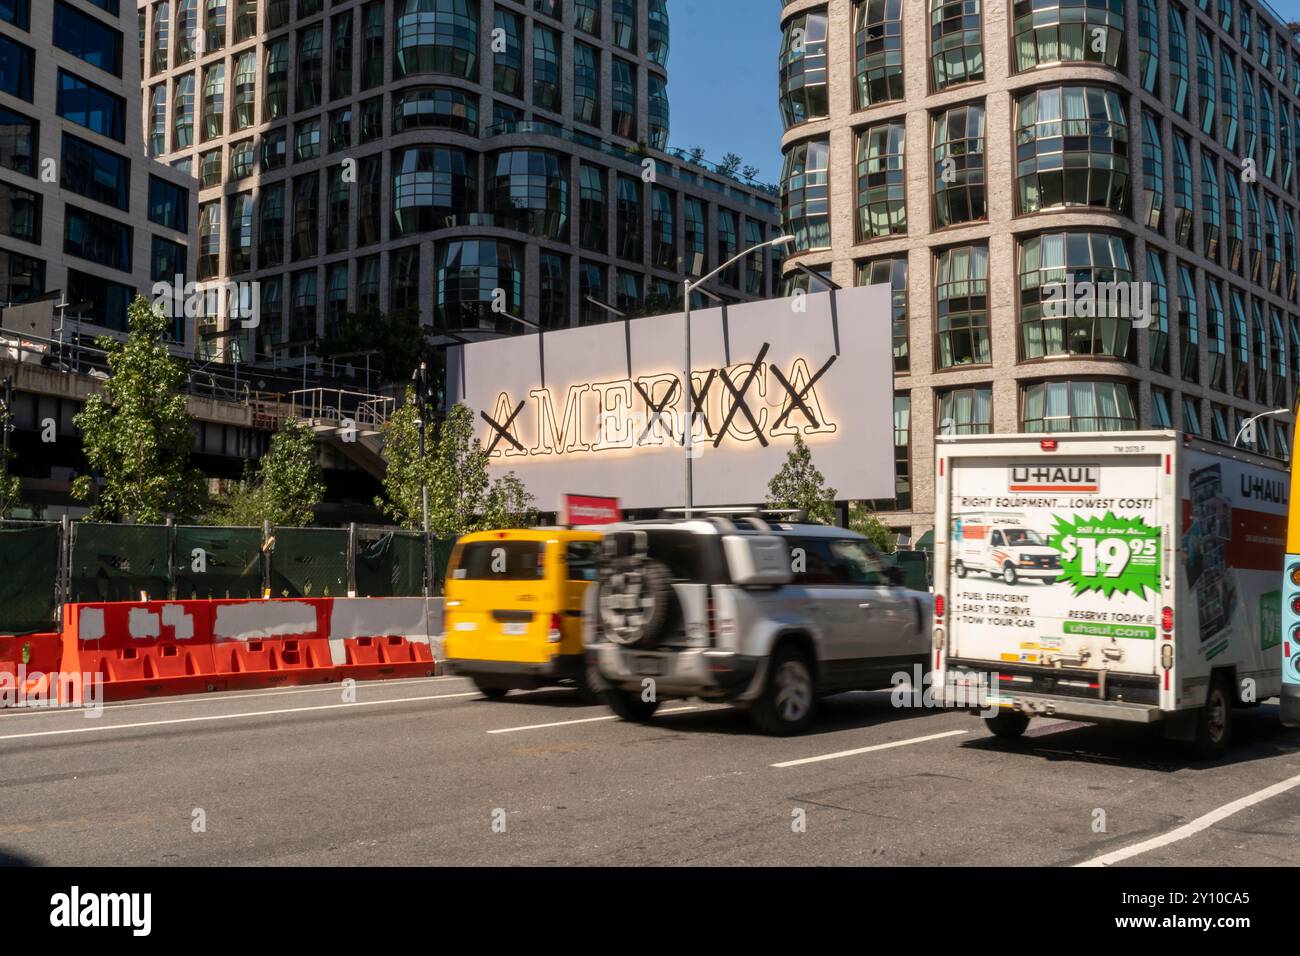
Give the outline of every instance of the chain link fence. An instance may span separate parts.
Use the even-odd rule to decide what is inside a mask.
[[[271,597],[401,597],[439,595],[453,541],[429,540],[418,532],[363,528],[275,528],[106,524],[65,520],[60,523],[0,520],[0,635],[18,635],[57,629],[62,603],[149,600],[228,599]]]

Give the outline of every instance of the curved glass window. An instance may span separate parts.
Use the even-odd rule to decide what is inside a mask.
[[[535,24],[532,31],[533,41],[533,105],[554,112],[559,112],[561,108],[560,76],[561,72],[559,35],[553,30]]]
[[[358,172],[357,233],[357,244],[362,247],[380,241],[382,232],[382,198],[383,190],[382,167],[382,155],[374,155],[363,158],[360,163]]]
[[[811,12],[792,17],[785,26],[779,60],[780,106],[786,129],[812,119],[826,117],[828,113],[827,70],[827,17],[825,12]]]
[[[600,54],[596,49],[584,43],[575,41],[574,46],[574,118],[583,123],[594,126],[600,126]]]
[[[197,53],[197,35],[198,23],[197,0],[178,0],[176,11],[176,28],[177,38],[175,62],[178,66],[192,61]]]
[[[173,149],[180,150],[193,145],[194,105],[194,77],[192,73],[186,73],[177,79],[173,109]]]
[[[230,197],[228,205],[229,210],[228,261],[227,271],[233,273],[243,272],[252,268],[253,231],[253,202],[251,193],[243,193]]]
[[[203,140],[223,135],[224,106],[225,72],[224,63],[219,62],[207,68],[204,73],[203,113]]]
[[[319,117],[309,119],[296,122],[294,128],[294,158],[296,162],[302,162],[319,157],[321,153],[321,123]]]
[[[168,2],[163,2],[154,7],[152,42],[152,72],[157,73],[167,69],[170,31],[170,7]]]
[[[613,134],[634,141],[637,136],[637,107],[635,67],[623,60],[615,57],[613,61],[612,109]]]
[[[352,10],[333,16],[330,27],[331,37],[331,63],[329,87],[331,100],[351,96],[353,88],[352,65],[353,37],[353,17]]]
[[[1170,94],[1173,107],[1177,113],[1183,116],[1187,116],[1187,100],[1190,76],[1190,61],[1189,46],[1184,17],[1186,16],[1176,4],[1169,4],[1169,41],[1170,51],[1169,62],[1171,86]]]
[[[237,0],[236,9],[235,36],[235,42],[238,43],[250,38],[257,32],[257,0]]]
[[[688,275],[701,276],[705,273],[707,263],[707,214],[703,201],[688,196],[684,201],[684,251],[683,266]]]
[[[1216,105],[1215,70],[1211,40],[1206,30],[1197,28],[1198,53],[1197,60],[1198,96],[1200,108],[1200,124],[1202,132],[1213,137],[1215,131]]]
[[[860,110],[879,103],[902,100],[904,93],[903,52],[902,0],[857,0],[854,10],[854,32],[856,95],[856,108]]]
[[[1221,217],[1218,178],[1214,163],[1207,150],[1200,153],[1202,161],[1202,251],[1206,258],[1217,262],[1219,249]]]
[[[448,227],[454,223],[455,217],[475,211],[477,188],[475,163],[465,151],[446,147],[413,147],[392,153],[392,233],[394,237]]]
[[[1044,64],[1072,62],[1097,62],[1118,68],[1123,54],[1124,0],[1014,0],[1014,21],[1015,67],[1017,71],[1025,71]]]
[[[577,29],[590,35],[599,37],[601,32],[600,11],[600,0],[573,0],[573,24]]]
[[[364,91],[384,83],[385,63],[384,47],[385,43],[385,10],[383,2],[370,1],[362,9],[361,89]]]
[[[1139,215],[1148,227],[1160,233],[1164,201],[1164,182],[1165,178],[1162,139],[1160,133],[1158,120],[1150,113],[1144,110],[1142,114],[1143,128],[1142,141],[1143,195],[1143,209]]]
[[[548,329],[569,327],[568,300],[567,296],[568,284],[568,259],[564,256],[542,251],[539,255],[539,317],[542,327]]]
[[[663,150],[668,147],[670,128],[670,107],[666,80],[654,73],[648,73],[649,145],[652,149]]]
[[[288,45],[286,40],[282,39],[268,45],[264,69],[264,121],[271,121],[288,115],[287,89],[288,85]]]
[[[1276,118],[1273,107],[1272,95],[1267,83],[1261,80],[1259,87],[1260,140],[1261,148],[1260,158],[1262,174],[1270,178],[1274,177],[1277,155]]]
[[[669,58],[670,40],[670,24],[667,0],[648,0],[647,14],[648,24],[648,40],[647,57],[655,64],[666,67]]]
[[[199,212],[199,225],[197,255],[197,275],[199,279],[211,278],[220,272],[221,221],[221,210],[219,200],[201,205]]]
[[[930,0],[931,61],[933,90],[937,92],[957,84],[982,80],[984,76],[982,32],[981,0]]]
[[[1186,137],[1176,133],[1173,137],[1174,233],[1175,241],[1187,247],[1191,247],[1194,221],[1193,208],[1193,177],[1189,143]]]
[[[1258,130],[1256,119],[1256,99],[1254,85],[1249,71],[1243,71],[1241,78],[1242,102],[1242,148],[1244,157],[1253,158],[1257,156]]]
[[[992,389],[986,385],[966,388],[952,389],[938,393],[938,430],[940,434],[972,435],[971,434],[992,434]]]
[[[1263,258],[1263,229],[1256,189],[1247,186],[1244,192],[1246,199],[1246,241],[1245,245],[1247,268],[1246,276],[1253,282],[1261,282]]]
[[[439,73],[476,81],[478,74],[478,48],[479,6],[476,0],[395,0],[395,76],[400,77],[425,73]]]
[[[1284,241],[1286,276],[1284,286],[1281,294],[1288,299],[1295,299],[1297,284],[1297,241],[1291,213],[1284,203],[1281,217],[1284,230]]]
[[[1245,238],[1243,205],[1235,171],[1229,167],[1225,167],[1223,179],[1224,186],[1225,266],[1234,271],[1240,271]]]
[[[948,109],[937,118],[934,129],[934,204],[936,229],[959,223],[984,220],[987,216],[984,152],[985,112],[983,105],[968,105]]]
[[[315,268],[293,273],[292,280],[292,313],[291,338],[300,341],[313,339],[316,335],[317,305],[317,274]]]
[[[988,250],[986,245],[980,244],[946,249],[939,252],[935,262],[935,294],[938,338],[936,355],[938,369],[971,365],[986,365],[992,363],[988,292]]]
[[[1232,151],[1236,145],[1238,125],[1236,73],[1232,60],[1228,53],[1224,52],[1221,58],[1221,73],[1220,108],[1223,118],[1220,132],[1222,145]]]
[[[673,193],[659,186],[653,186],[652,193],[651,254],[653,267],[668,270],[674,270],[678,267],[677,256],[675,222],[675,202]]]
[[[760,249],[755,253],[748,255],[745,259],[745,288],[747,293],[756,298],[765,298],[766,283],[765,250]],[[766,235],[766,228],[762,222],[746,217],[746,248],[754,249],[764,242]]]
[[[1153,94],[1157,93],[1158,87],[1159,55],[1159,30],[1157,10],[1155,0],[1138,0],[1139,77],[1139,81],[1144,90]]]
[[[521,317],[524,303],[524,257],[521,249],[509,243],[487,240],[465,239],[440,243],[436,251],[434,273],[434,315],[436,327],[447,330],[479,330],[514,333],[519,330],[492,308],[500,289],[504,291],[504,312]]]
[[[1128,251],[1122,238],[1108,233],[1069,232],[1030,237],[1019,243],[1019,267],[1021,356],[1024,360],[1077,355],[1102,355],[1126,358],[1132,354],[1132,303],[1125,301],[1133,277]],[[1074,292],[1072,299],[1067,281],[1072,279]]]
[[[729,261],[739,253],[739,221],[737,213],[720,207],[717,212],[717,261],[721,263]],[[735,288],[739,286],[739,263],[734,263],[721,272],[718,280],[728,286]]]
[[[522,24],[519,16],[499,8],[494,13],[494,44],[501,38],[503,48],[493,52],[494,91],[519,98],[523,97]]]
[[[1248,7],[1243,3],[1240,12],[1240,27],[1239,40],[1243,49],[1249,51],[1251,47],[1252,37],[1252,20],[1251,13]]]
[[[255,171],[255,156],[253,142],[250,137],[231,146],[230,160],[231,178],[236,181],[244,179],[252,175]]]
[[[616,186],[616,253],[618,257],[630,261],[639,262],[643,256],[643,223],[640,181],[626,176],[618,175]]]
[[[596,167],[584,164],[579,169],[580,178],[579,239],[581,246],[585,249],[601,253],[607,252],[608,242],[608,212],[604,171]]]
[[[472,135],[478,135],[478,104],[477,97],[462,90],[444,87],[422,86],[398,90],[393,93],[393,132],[398,133],[420,128],[434,128],[449,129]]]
[[[781,187],[783,221],[786,233],[795,236],[795,248],[800,251],[830,247],[829,196],[829,142],[824,139],[796,144],[785,155]]]
[[[1219,23],[1222,30],[1229,35],[1231,35],[1233,7],[1233,0],[1218,0]]]
[[[315,172],[294,178],[293,183],[293,218],[291,238],[291,258],[297,260],[314,257],[318,251],[318,215],[319,177]]]
[[[282,182],[261,188],[259,200],[259,230],[258,251],[259,263],[261,267],[283,263],[285,204],[285,188]]]
[[[870,261],[860,265],[857,275],[857,285],[888,284],[891,289],[893,361],[894,372],[907,372],[910,368],[910,357],[908,319],[908,257],[904,254]]]
[[[349,178],[345,178],[343,165],[338,165],[329,170],[328,177],[326,216],[326,253],[332,253],[347,249],[350,223],[350,205],[351,185]]]
[[[226,44],[226,0],[206,0],[203,52],[210,52],[223,49]]]
[[[1292,120],[1284,98],[1279,93],[1279,120],[1278,125],[1280,162],[1278,180],[1285,191],[1290,191],[1294,169],[1292,139]]]
[[[1178,320],[1180,332],[1180,376],[1184,382],[1198,383],[1200,378],[1199,327],[1198,304],[1194,278],[1191,268],[1182,264],[1178,264]]]
[[[539,150],[515,150],[499,153],[490,159],[485,186],[486,209],[495,215],[496,224],[540,237],[555,239],[567,238],[569,189],[564,160],[556,154]]]
[[[588,300],[593,299],[602,302],[608,302],[608,293],[606,287],[606,270],[602,265],[584,260],[579,264],[579,325],[599,324],[609,320],[610,314]]]
[[[165,83],[161,83],[151,89],[150,98],[149,121],[149,149],[150,155],[155,157],[166,153],[167,106],[167,89]]]
[[[635,0],[612,0],[612,12],[613,42],[618,46],[629,51],[636,51],[636,5]]]
[[[1147,280],[1151,289],[1149,337],[1150,349],[1149,366],[1152,370],[1167,374],[1169,370],[1169,334],[1168,289],[1164,265],[1160,253],[1150,246],[1147,251]]]
[[[1280,291],[1282,274],[1282,238],[1276,203],[1272,196],[1265,194],[1264,201],[1264,242],[1267,271],[1264,283],[1269,290],[1276,293]]]
[[[296,54],[296,74],[295,107],[299,111],[320,105],[322,101],[321,95],[323,67],[323,32],[321,26],[317,25],[298,31]]]
[[[1226,370],[1227,336],[1226,316],[1218,282],[1207,277],[1206,285],[1207,293],[1207,348],[1209,383],[1212,388],[1221,391],[1226,391]]]
[[[261,140],[261,167],[264,172],[284,167],[287,160],[287,127],[282,127],[263,133]]]
[[[1230,287],[1229,342],[1228,365],[1229,388],[1232,394],[1242,398],[1248,397],[1249,372],[1249,359],[1250,355],[1248,322],[1244,297],[1240,290]]]
[[[252,126],[255,121],[255,88],[257,71],[255,51],[249,50],[239,55],[235,63],[232,110],[232,130],[241,130]]]
[[[1053,87],[1036,90],[1017,100],[1018,215],[1068,206],[1096,206],[1122,213],[1128,212],[1129,169],[1127,121],[1121,97],[1113,91],[1097,87]]]
[[[1132,385],[1124,381],[1057,381],[1026,384],[1022,389],[1022,431],[1028,433],[1112,431],[1137,430],[1138,422]]]
[[[859,134],[857,169],[857,230],[859,240],[875,239],[908,232],[905,187],[905,124],[900,121],[870,127]]]

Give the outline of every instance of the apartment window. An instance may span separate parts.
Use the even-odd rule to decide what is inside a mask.
[[[675,199],[673,193],[659,186],[652,186],[651,256],[652,265],[660,269],[673,270],[677,269],[677,256],[675,222]]]
[[[359,259],[358,264],[357,304],[359,311],[378,310],[380,303],[380,258],[377,254]]]
[[[542,327],[548,329],[564,328],[569,326],[567,291],[568,287],[568,259],[562,255],[544,251],[539,254],[539,320]]]
[[[637,314],[641,311],[643,304],[643,284],[641,276],[619,268],[616,277],[616,288],[615,305],[618,310],[629,315]]]
[[[1022,387],[1022,431],[1028,433],[1111,431],[1137,430],[1138,424],[1132,386],[1127,382],[1082,380],[1078,381],[1056,381],[1030,384]]]
[[[988,385],[947,390],[939,392],[937,401],[938,419],[936,430],[939,435],[971,435],[992,433],[992,389]]]
[[[1211,38],[1205,29],[1197,28],[1197,69],[1198,97],[1200,108],[1200,126],[1203,133],[1213,136],[1215,131],[1216,103],[1215,69]]]
[[[261,267],[281,264],[284,260],[285,186],[282,182],[262,187],[259,200],[259,223],[258,258]]]
[[[1022,72],[1043,65],[1059,63],[1094,62],[1118,68],[1123,57],[1124,5],[1121,0],[1014,0],[1014,30],[1015,70]]]
[[[1139,212],[1140,217],[1150,229],[1160,233],[1164,202],[1165,172],[1162,139],[1157,118],[1146,110],[1142,112],[1142,159],[1143,181],[1143,208]]]
[[[295,261],[313,257],[318,253],[318,209],[319,175],[314,173],[293,178],[293,220],[291,232],[291,257]]]
[[[183,287],[186,269],[186,249],[183,245],[154,235],[151,239],[151,264],[150,275],[151,281],[158,282],[162,281],[175,282],[178,275],[182,281],[178,284]]]
[[[1182,425],[1185,432],[1198,437],[1202,435],[1201,414],[1198,400],[1185,395],[1182,400],[1183,418]]]
[[[829,198],[829,140],[815,140],[796,144],[785,155],[781,186],[782,210],[786,232],[795,236],[795,247],[799,252],[830,247]]]
[[[0,33],[0,91],[31,103],[33,98],[34,53],[32,49]]]
[[[151,70],[154,74],[167,70],[170,33],[170,4],[165,1],[156,5],[153,9],[152,51]],[[177,60],[178,64],[186,62],[185,52],[182,48],[178,53]],[[178,25],[182,14],[178,11]]]
[[[183,187],[166,181],[150,174],[148,186],[148,217],[151,222],[184,233],[188,232],[188,210],[189,192]]]
[[[332,42],[331,51],[330,92],[331,100],[351,96],[353,85],[352,70],[353,32],[353,19],[351,10],[331,18],[331,34]]]
[[[613,62],[612,110],[613,126],[612,131],[614,135],[633,140],[637,137],[636,71],[632,65],[616,57]]]
[[[939,115],[934,124],[934,210],[936,227],[941,228],[960,223],[987,219],[984,153],[985,111],[983,105],[968,105],[949,109]]]
[[[1254,85],[1250,71],[1243,69],[1241,76],[1242,104],[1242,128],[1243,140],[1242,147],[1245,157],[1255,157],[1258,143],[1258,129],[1256,119],[1256,101]]]
[[[688,197],[684,198],[684,255],[682,265],[687,274],[693,276],[701,276],[705,273],[708,261],[707,252],[707,213],[704,203],[697,198]]]
[[[1238,127],[1237,90],[1235,69],[1230,55],[1225,49],[1221,54],[1220,111],[1224,119],[1220,127],[1221,143],[1229,150],[1235,150]]]
[[[289,22],[290,16],[289,0],[267,0],[267,30],[274,30],[284,26]]]
[[[257,0],[236,0],[235,42],[239,43],[254,36],[257,31]]]
[[[349,148],[351,144],[351,118],[352,112],[350,106],[342,109],[332,111],[329,115],[329,152],[335,152]]]
[[[1202,150],[1200,156],[1202,163],[1202,250],[1206,258],[1216,262],[1218,257],[1221,218],[1218,179],[1213,160],[1208,150]]]
[[[1253,282],[1262,282],[1262,268],[1264,252],[1263,245],[1263,231],[1257,195],[1254,189],[1248,187],[1245,191],[1246,202],[1246,228],[1247,278]]]
[[[739,254],[739,217],[733,210],[719,208],[717,212],[717,229],[718,251],[717,262],[725,263]],[[720,273],[719,280],[722,284],[735,288],[739,287],[739,263],[733,263]]]
[[[593,304],[590,300],[594,299],[600,302],[607,302],[605,268],[599,264],[583,260],[579,266],[579,324],[583,326],[602,323],[608,320],[609,316],[604,310]]]
[[[1242,292],[1235,288],[1230,288],[1229,361],[1230,393],[1240,398],[1248,398],[1250,348],[1249,347],[1249,328],[1245,298]]]
[[[23,30],[30,30],[30,0],[0,0],[0,20],[7,22]]]
[[[256,166],[253,140],[249,138],[232,145],[230,151],[230,163],[231,179],[236,182],[249,177],[255,172]]]
[[[358,208],[357,245],[364,246],[380,241],[382,229],[382,193],[383,189],[382,166],[382,155],[375,155],[362,159],[359,165],[358,186]]]
[[[933,90],[937,92],[955,85],[984,79],[984,66],[983,62],[981,0],[930,0],[931,46],[931,58]]]
[[[315,268],[294,273],[292,279],[292,338],[301,341],[314,339],[316,335],[317,311],[317,274]]]
[[[1230,166],[1225,166],[1223,177],[1224,193],[1224,232],[1225,266],[1234,271],[1240,271],[1245,234],[1244,227],[1244,215],[1240,191],[1237,182],[1237,172]]]
[[[574,118],[583,123],[594,126],[600,126],[600,54],[598,50],[582,42],[574,42]]]
[[[90,314],[97,324],[116,331],[126,331],[128,327],[127,317],[129,305],[135,295],[135,290],[130,286],[68,268],[65,294],[67,301],[96,303]]]
[[[891,291],[893,364],[895,373],[904,373],[910,370],[910,358],[908,312],[908,259],[906,254],[873,260],[858,266],[857,285],[889,284]]]
[[[1281,293],[1282,261],[1282,242],[1276,202],[1271,195],[1264,194],[1264,244],[1267,267],[1263,283],[1271,292]]]
[[[972,365],[991,365],[991,345],[988,304],[988,250],[986,245],[978,244],[941,250],[936,256],[935,269],[936,280],[937,366],[941,369]]]
[[[201,154],[199,158],[200,168],[199,180],[201,189],[207,189],[217,187],[222,184],[222,152],[220,148],[207,151]]]
[[[36,120],[0,106],[0,166],[30,176],[37,176],[37,167],[36,158],[39,145],[39,125]]]
[[[1194,220],[1193,211],[1192,170],[1189,141],[1184,135],[1176,133],[1173,137],[1174,237],[1179,244],[1191,248],[1192,242]]]
[[[1206,283],[1207,293],[1207,343],[1209,382],[1210,386],[1219,391],[1226,391],[1227,335],[1226,315],[1218,282],[1207,277]]]
[[[907,218],[904,163],[905,125],[900,121],[881,124],[864,130],[858,137],[857,190],[857,234],[860,241],[907,233]]]
[[[1149,366],[1152,370],[1165,374],[1169,373],[1170,364],[1169,353],[1169,320],[1168,291],[1165,271],[1161,254],[1151,246],[1147,248],[1147,280],[1151,289],[1149,340],[1150,347]]]
[[[64,50],[92,65],[118,77],[122,77],[122,53],[123,39],[120,31],[60,0],[56,0],[54,7],[52,39],[54,46]]]
[[[505,10],[498,8],[495,12],[494,46],[500,36],[504,41],[502,50],[494,50],[493,57],[494,79],[494,91],[518,98],[523,98],[523,66],[521,37],[522,27],[520,17]]]
[[[1185,24],[1186,12],[1172,2],[1169,6],[1169,62],[1171,85],[1170,97],[1173,108],[1180,115],[1186,117],[1188,112],[1187,98],[1190,74],[1189,61],[1189,47]]]
[[[476,165],[466,151],[445,147],[414,147],[392,153],[392,223],[393,237],[428,231],[448,226],[458,217],[473,211],[476,205],[477,188]]]
[[[493,307],[501,289],[505,292],[504,311],[511,315],[522,315],[524,260],[522,250],[512,244],[487,240],[453,240],[438,244],[434,270],[434,323],[436,327],[452,331],[479,329],[488,331],[517,332],[517,327],[507,323]]]
[[[478,105],[475,96],[460,90],[443,87],[415,87],[395,92],[393,96],[393,132],[399,133],[409,129],[426,128],[441,128],[454,130],[471,135],[478,135]]]
[[[242,130],[252,126],[255,121],[255,89],[257,72],[256,51],[250,50],[239,55],[235,62],[232,111],[232,131]]]
[[[896,393],[894,399],[895,467],[896,477],[894,498],[870,502],[872,509],[878,511],[888,511],[893,510],[906,511],[911,509],[912,503],[910,473],[911,395],[907,393]]]
[[[42,198],[38,194],[7,183],[0,183],[0,234],[37,244],[41,242]]]
[[[1198,300],[1196,294],[1194,275],[1191,268],[1180,263],[1177,268],[1178,274],[1178,320],[1180,336],[1180,377],[1184,382],[1197,383],[1200,379],[1200,369]]]
[[[1158,74],[1160,54],[1158,16],[1155,0],[1137,0],[1138,14],[1139,82],[1145,91],[1154,95],[1158,90]]]
[[[206,52],[218,51],[224,48],[226,44],[226,15],[227,11],[226,0],[206,0],[204,47]]]
[[[1127,249],[1122,238],[1108,233],[1068,232],[1025,238],[1019,246],[1021,358],[1025,360],[1072,355],[1104,355],[1126,358],[1132,354],[1132,308],[1117,295],[1105,298],[1097,296],[1084,307],[1065,301],[1067,277],[1077,285],[1090,282],[1095,290],[1098,283],[1130,283],[1133,277]]]
[[[58,115],[95,132],[121,142],[125,142],[125,100],[92,83],[83,80],[60,69],[58,73],[57,110]],[[3,46],[4,38],[0,36],[0,89],[5,89],[3,81]],[[184,144],[180,137],[182,132],[177,128],[177,148]],[[190,100],[192,107],[192,78]]]
[[[485,196],[487,209],[494,214],[498,225],[546,238],[557,239],[567,238],[569,194],[565,160],[558,154],[540,150],[514,150],[499,153],[489,161],[491,171],[486,183]]]
[[[287,127],[281,127],[264,133],[262,137],[261,160],[261,167],[264,172],[281,168],[285,165],[287,158]]]
[[[61,187],[85,197],[127,212],[129,203],[130,163],[128,159],[68,133],[63,133],[62,142]]]
[[[764,298],[766,291],[765,249],[758,249],[744,259],[746,273],[746,293],[755,298]],[[765,241],[765,226],[760,222],[751,218],[746,218],[746,249],[755,249]]]
[[[321,105],[322,55],[322,27],[318,24],[298,31],[296,73],[295,109],[300,110],[312,108]]]
[[[532,31],[533,41],[533,106],[555,112],[561,111],[561,56],[559,35],[553,30],[535,24]]]
[[[177,42],[176,47],[175,64],[179,66],[193,61],[198,53],[198,0],[177,0],[175,21]],[[155,40],[154,63],[155,72],[165,67],[165,41],[160,55],[159,44]],[[163,20],[162,26],[165,31],[165,18],[155,13],[155,37],[159,28],[159,19]],[[166,8],[165,3],[158,9]]]
[[[579,30],[593,36],[599,37],[601,33],[600,8],[600,0],[572,0],[573,10],[573,25]]]
[[[648,24],[648,37],[647,56],[650,61],[666,68],[669,56],[670,28],[667,0],[648,0],[647,16]]]
[[[133,229],[121,221],[69,205],[65,205],[64,253],[129,273],[132,269]]]
[[[904,94],[902,39],[902,0],[857,0],[854,9],[854,36],[856,91],[856,109],[863,109],[880,103],[901,100]]]
[[[579,241],[582,248],[604,254],[608,247],[608,214],[604,171],[600,168],[583,164],[579,171]]]
[[[1074,206],[1096,206],[1127,214],[1129,169],[1127,120],[1119,93],[1099,87],[1049,87],[1030,92],[1017,100],[1017,213],[1022,215],[1055,208]]]
[[[369,142],[383,137],[384,133],[383,124],[383,96],[379,96],[363,101],[360,106],[360,133],[362,142]]]
[[[288,114],[288,69],[289,65],[288,42],[283,38],[268,45],[265,63],[264,121],[273,121]]]
[[[204,70],[203,119],[203,137],[205,141],[222,135],[224,124],[225,63],[217,63]]]
[[[651,72],[648,76],[648,126],[649,144],[653,149],[663,150],[667,149],[670,129],[670,107],[666,80]]]
[[[827,68],[827,17],[824,11],[796,15],[786,23],[779,57],[780,107],[786,128],[817,118],[827,117],[828,113]]]
[[[347,262],[330,265],[326,273],[326,281],[327,295],[325,321],[325,336],[337,335],[341,330],[346,317],[349,291],[349,268]]]
[[[362,9],[363,27],[361,73],[361,89],[365,90],[381,85],[384,81],[384,59],[385,12],[383,0],[366,4]]]
[[[1166,390],[1158,388],[1152,388],[1152,427],[1159,429],[1169,429],[1173,428],[1171,407],[1172,401],[1170,393]]]
[[[247,272],[252,266],[253,236],[253,194],[245,192],[228,198],[228,213],[229,233],[227,245],[227,268],[230,273]]]
[[[1261,148],[1260,157],[1260,167],[1264,176],[1270,178],[1274,177],[1277,157],[1276,117],[1274,112],[1272,96],[1266,81],[1261,77],[1259,88],[1260,139]]]
[[[636,48],[636,0],[612,0],[613,43],[625,50],[635,52]]]

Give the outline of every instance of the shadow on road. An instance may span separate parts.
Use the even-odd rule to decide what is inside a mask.
[[[32,857],[27,856],[16,851],[0,847],[0,867],[31,867],[44,865],[41,861]]]

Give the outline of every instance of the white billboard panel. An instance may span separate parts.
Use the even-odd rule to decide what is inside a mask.
[[[887,498],[895,493],[891,296],[889,286],[879,285],[698,311],[692,313],[692,377],[696,411],[691,432],[695,506],[762,503],[798,431],[811,448],[814,462],[841,500]],[[681,506],[685,498],[684,396],[680,381],[685,364],[683,315],[679,313],[471,344],[451,351],[448,396],[474,411],[481,441],[491,451],[493,468],[517,473],[543,510],[557,510],[565,493],[618,497],[627,509]]]

